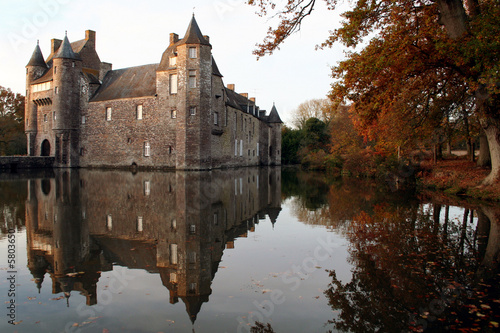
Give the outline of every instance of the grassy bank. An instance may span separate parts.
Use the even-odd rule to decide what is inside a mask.
[[[423,188],[427,189],[443,191],[447,194],[493,201],[500,201],[500,183],[488,186],[482,186],[481,182],[489,173],[489,169],[477,167],[476,163],[469,161],[462,157],[453,157],[438,161],[437,165],[430,161],[424,161],[421,165],[421,170],[417,176],[419,185]]]

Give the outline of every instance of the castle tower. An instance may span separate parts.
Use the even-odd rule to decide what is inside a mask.
[[[282,121],[280,118],[276,108],[274,104],[272,108],[267,121],[270,127],[269,157],[269,165],[281,165],[281,133]]]
[[[56,165],[69,167],[74,166],[78,166],[78,124],[80,112],[80,76],[82,72],[82,61],[79,55],[73,52],[72,47],[66,35],[52,61],[53,81],[53,126],[54,142],[50,142],[55,149]]]
[[[157,71],[157,85],[158,95],[163,102],[163,108],[170,112],[175,120],[176,136],[175,142],[176,156],[176,168],[198,170],[211,168],[211,93],[212,61],[211,46],[207,39],[203,36],[193,15],[185,35],[180,41],[177,34],[171,34],[170,45],[164,53]]]
[[[34,156],[36,151],[35,147],[36,143],[37,127],[37,106],[30,97],[32,83],[39,78],[46,72],[48,68],[38,43],[37,44],[30,60],[26,66],[26,88],[25,111],[25,131],[27,136],[28,152],[28,156]]]

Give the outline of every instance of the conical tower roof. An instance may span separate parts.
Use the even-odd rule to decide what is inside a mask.
[[[70,43],[66,35],[62,43],[57,51],[54,55],[53,59],[61,58],[77,60],[81,60],[80,56],[73,51]]]
[[[26,66],[37,66],[47,68],[47,65],[44,59],[40,48],[38,42],[37,43],[37,44],[30,60]]]
[[[268,117],[268,123],[283,123],[280,117],[274,104],[273,105],[273,106],[270,113]]]
[[[204,37],[195,19],[194,14],[185,35],[183,39],[181,41],[180,40],[178,45],[187,44],[197,44],[210,45],[210,44]]]

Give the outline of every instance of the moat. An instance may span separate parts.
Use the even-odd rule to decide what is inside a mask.
[[[322,174],[270,167],[217,170],[209,172],[141,172],[86,170],[52,170],[39,173],[0,173],[0,302],[4,304],[0,324],[1,332],[250,332],[257,322],[269,324],[275,332],[397,332],[459,330],[497,331],[500,320],[499,270],[500,232],[498,221],[500,206],[481,202],[467,202],[435,195],[398,190],[388,185],[353,179],[341,181],[327,180]]]

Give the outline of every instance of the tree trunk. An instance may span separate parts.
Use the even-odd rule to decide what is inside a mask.
[[[500,210],[496,207],[491,207],[483,206],[481,208],[483,212],[488,218],[490,222],[489,235],[485,255],[483,260],[482,265],[489,269],[493,271],[498,267],[498,261],[500,258]]]
[[[488,140],[484,132],[483,130],[480,136],[479,159],[478,157],[477,165],[481,167],[487,167],[491,165],[491,159],[489,147],[488,142]]]
[[[490,125],[484,129],[488,142],[491,160],[491,171],[489,175],[483,180],[483,185],[490,185],[494,183],[500,179],[500,129],[496,126]]]
[[[444,25],[446,29],[448,35],[453,39],[459,38],[467,32],[467,16],[463,4],[462,0],[437,0],[437,2],[440,14],[439,20],[440,24]]]

